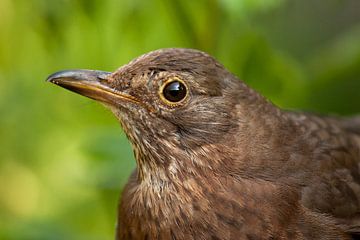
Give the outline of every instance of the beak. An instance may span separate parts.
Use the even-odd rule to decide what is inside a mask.
[[[48,77],[46,81],[53,83],[69,90],[98,101],[112,105],[116,105],[120,103],[125,101],[138,102],[135,98],[127,94],[115,89],[111,87],[107,84],[111,74],[110,72],[99,71],[95,70],[67,70],[63,71],[60,71],[53,74]]]

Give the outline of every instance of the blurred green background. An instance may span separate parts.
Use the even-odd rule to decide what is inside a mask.
[[[345,115],[360,113],[360,0],[212,0],[186,1],[157,0],[153,1],[123,0],[0,0],[0,239],[113,239],[117,204],[120,191],[134,166],[134,162],[130,145],[112,114],[95,102],[45,82],[47,75],[58,70],[72,68],[85,68],[111,71],[135,57],[150,50],[167,47],[184,47],[197,48],[208,52],[220,60],[226,67],[281,107]]]

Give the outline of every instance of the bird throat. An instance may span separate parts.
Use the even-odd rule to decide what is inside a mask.
[[[160,190],[167,184],[164,183],[172,181],[182,166],[179,166],[178,159],[173,156],[180,158],[184,157],[184,152],[181,151],[174,138],[166,138],[162,136],[165,134],[160,131],[165,131],[156,126],[147,126],[152,121],[144,120],[142,123],[134,119],[132,113],[124,112],[124,109],[110,108],[115,115],[116,115],[124,131],[132,146],[137,166],[137,179],[140,184],[144,184],[149,187],[153,187]]]

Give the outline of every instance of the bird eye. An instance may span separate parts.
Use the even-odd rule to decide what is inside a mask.
[[[165,99],[171,103],[177,103],[183,100],[187,95],[187,89],[185,85],[182,81],[175,79],[164,84],[164,86],[162,89],[162,95]]]

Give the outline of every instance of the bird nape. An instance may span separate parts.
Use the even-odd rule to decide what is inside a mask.
[[[281,110],[226,70],[221,64],[207,54],[197,50],[172,48],[154,51],[141,56],[112,73],[92,70],[73,70],[57,72],[47,78],[50,82],[100,102],[110,109],[120,122],[133,147],[137,166],[123,191],[119,208],[116,240],[147,239],[296,239],[334,239],[341,240],[350,239],[360,232],[360,118],[347,119],[334,117],[325,117],[304,113]]]

